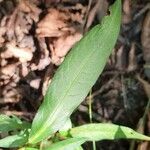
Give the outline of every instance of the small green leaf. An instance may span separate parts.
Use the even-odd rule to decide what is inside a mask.
[[[87,138],[89,142],[90,141],[97,141],[107,139],[107,140],[122,139],[133,139],[142,140],[146,140],[150,141],[150,137],[143,135],[139,133],[138,133],[132,129],[127,127],[111,124],[102,123],[96,124],[92,123],[94,124],[83,125],[79,127],[72,128],[70,131],[71,136],[77,138]]]
[[[90,31],[86,34],[84,38],[83,37],[70,52],[67,56],[62,64],[57,71],[49,87],[43,102],[38,111],[33,121],[28,143],[34,144],[42,140],[51,136],[63,126],[71,114],[84,99],[88,93],[91,88],[94,84],[101,73],[112,50],[115,44],[120,30],[121,18],[121,0],[117,0],[114,4],[110,9],[110,15],[104,18],[101,24],[96,26]]]
[[[22,129],[29,128],[31,125],[30,124],[26,122],[22,122],[20,119],[15,116],[10,117],[6,115],[1,114],[0,117],[0,134],[2,132],[6,132],[11,131],[17,129]]]
[[[72,123],[70,118],[68,118],[68,119],[62,128],[60,128],[59,133],[61,136],[66,137],[68,136],[68,132],[65,132],[68,130],[72,128]]]
[[[50,147],[45,149],[46,150],[73,150],[77,149],[80,145],[84,143],[86,140],[85,138],[69,138],[71,139],[67,139],[63,141],[52,144]]]
[[[21,147],[22,146],[27,142],[28,138],[28,134],[26,131],[24,132],[19,133],[21,134],[9,136],[2,139],[0,139],[0,147],[7,148]]]

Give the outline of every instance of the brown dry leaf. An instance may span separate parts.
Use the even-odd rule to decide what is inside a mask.
[[[19,3],[11,15],[5,15],[2,19],[0,23],[0,47],[5,42],[6,47],[5,51],[1,53],[1,57],[4,59],[10,58],[13,57],[20,58],[18,59],[22,62],[25,62],[31,60],[31,59],[35,50],[34,44],[32,36],[28,35],[32,25],[33,21],[38,21],[38,18],[41,11],[38,7],[30,2],[32,1],[26,0],[21,0],[23,1],[19,1]]]
[[[146,106],[144,114],[142,118],[141,122],[139,122],[138,132],[139,131],[141,132],[139,133],[144,133],[145,129],[146,131],[145,127],[145,124],[147,124],[148,128],[149,131],[149,112],[150,114],[149,109],[149,101],[148,103],[147,101],[147,106]],[[139,75],[136,76],[137,78],[144,88],[146,94],[148,98],[148,101],[150,100],[150,89],[149,91],[150,87],[150,84],[139,76]],[[139,144],[138,145],[137,149],[140,150],[148,150],[150,145],[150,143],[148,142],[143,142]],[[146,118],[148,118],[148,120],[146,123]]]
[[[150,12],[149,10],[144,20],[142,32],[141,39],[142,44],[143,48],[143,52],[145,63],[145,71],[146,75],[150,78]]]
[[[108,67],[112,68],[110,69],[115,69],[122,72],[133,72],[137,69],[138,65],[137,64],[136,49],[134,41],[132,44],[131,42],[131,47],[129,51],[128,50],[125,46],[124,48],[124,45],[120,46],[120,48],[116,49],[114,49],[111,55],[109,60],[108,61]]]
[[[19,5],[18,9],[23,12],[28,13],[29,13],[29,14],[32,20],[33,19],[36,23],[39,19],[39,15],[41,12],[42,11],[38,8],[37,7],[34,3],[31,2],[33,1],[27,0],[22,0]]]
[[[21,64],[21,74],[23,77],[27,76],[28,72],[29,74],[28,66],[27,62],[25,62]]]
[[[34,63],[30,65],[32,71],[35,70],[41,70],[45,69],[45,67],[49,65],[51,61],[49,54],[49,49],[48,51],[47,46],[44,38],[40,38],[36,39],[38,40],[40,48],[40,58],[38,59],[38,63]]]
[[[19,101],[21,97],[20,93],[19,95],[17,88],[16,90],[16,84],[19,80],[20,79],[18,75],[19,71],[18,73],[18,70],[13,70],[16,69],[15,66],[11,65],[13,66],[5,66],[10,70],[5,71],[7,70],[4,71],[3,69],[3,74],[1,74],[0,79],[0,85],[2,88],[0,95],[0,103],[15,103]],[[4,79],[4,82],[1,82],[1,80],[3,81]],[[12,72],[12,74],[9,73]]]
[[[89,10],[86,23],[85,30],[86,32],[92,24],[95,18],[96,14],[98,15],[98,18],[100,22],[102,18],[106,15],[108,7],[108,2],[104,0],[97,0],[93,7],[92,6],[91,10]]]
[[[7,65],[3,67],[2,66],[1,73],[9,76],[11,76],[9,77],[13,76],[14,72],[15,74],[17,64],[11,64]]]
[[[32,55],[32,50],[31,50],[28,48],[20,48],[16,46],[16,43],[12,42],[8,43],[6,45],[6,51],[2,52],[1,55],[2,58],[9,58],[14,57],[19,58],[20,62],[23,62],[21,63],[29,61],[32,59],[33,53]]]
[[[36,30],[38,37],[47,37],[50,39],[48,45],[51,51],[51,55],[52,63],[54,63],[56,65],[60,65],[64,58],[67,53],[75,43],[81,39],[82,35],[83,19],[82,21],[83,15],[83,13],[79,14],[79,12],[73,13],[70,12],[70,9],[65,9],[65,8],[61,6],[57,9],[51,8],[48,10],[48,14],[38,23],[38,27]],[[76,5],[77,9],[82,9],[82,5],[78,4]],[[75,5],[74,7],[71,7],[71,9],[75,9]],[[75,24],[75,22],[78,22],[78,25]]]
[[[135,47],[135,43],[132,43],[131,46],[129,53],[129,58],[127,70],[128,72],[135,71],[137,68],[137,64],[135,52],[136,48]]]
[[[150,89],[149,91],[150,87],[150,83],[149,83],[143,79],[138,75],[137,74],[137,79],[141,82],[143,86],[148,98],[150,98]]]
[[[55,9],[52,8],[48,10],[48,13],[43,20],[42,20],[38,23],[38,27],[36,31],[36,33],[37,33],[39,37],[58,37],[63,35],[64,33],[63,29],[64,30],[67,30],[68,29],[69,31],[68,24],[64,22],[68,21],[69,17],[70,16],[66,15]]]
[[[0,47],[2,47],[2,46],[5,41],[4,37],[3,37],[6,31],[6,27],[1,27],[0,30]]]
[[[123,5],[123,23],[126,24],[130,23],[132,19],[131,9],[132,11],[131,4],[131,0],[124,0]]]
[[[19,95],[17,90],[14,88],[10,86],[9,88],[5,88],[5,90],[3,90],[2,94],[4,97],[5,98],[0,98],[0,103],[17,103],[20,99],[21,96]]]
[[[150,63],[150,11],[149,11],[146,16],[144,20],[142,33],[141,40],[142,41],[143,49],[144,57],[145,61]]]
[[[50,44],[51,52],[51,56],[52,54],[51,58],[53,63],[57,65],[61,64],[61,63],[63,60],[68,51],[69,51],[74,44],[82,38],[82,34],[78,33],[73,34],[75,35],[70,35],[66,37],[64,36],[63,38],[63,36],[54,41],[53,44]]]
[[[41,11],[32,1],[28,0],[21,0],[23,1],[18,1],[18,5],[17,3],[16,6],[12,11],[12,13],[5,13],[3,17],[0,21],[0,47],[2,47],[2,51],[0,53],[0,85],[2,88],[0,98],[0,103],[4,103],[8,102],[15,103],[21,100],[21,95],[17,89],[17,85],[20,80],[21,76],[26,76],[30,71],[29,65],[28,62],[33,58],[33,54],[35,51],[34,39],[30,32],[33,22],[37,22],[39,18],[39,13],[40,15]]]
[[[125,70],[125,66],[126,62],[125,57],[124,53],[125,55],[125,50],[124,46],[122,46],[117,50],[116,55],[116,65],[115,66],[118,70],[123,71]]]
[[[0,33],[0,38],[4,39],[4,35],[5,37],[5,41],[10,41],[15,39],[16,41],[17,42],[22,40],[25,36],[25,34],[29,34],[29,31],[31,28],[33,21],[37,22],[39,18],[39,14],[41,13],[41,10],[35,5],[30,2],[32,1],[25,0],[21,0],[23,1],[19,1],[19,3],[15,9],[12,14],[8,15],[5,15],[2,19],[0,25],[0,30],[2,30],[1,35]]]

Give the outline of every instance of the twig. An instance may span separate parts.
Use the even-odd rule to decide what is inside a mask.
[[[143,8],[134,16],[133,21],[136,20],[144,13],[149,9],[150,9],[150,3],[149,3]]]
[[[128,106],[127,101],[126,88],[124,84],[124,77],[125,76],[121,75],[121,79],[122,87],[122,93],[123,95],[124,107],[126,111]]]
[[[85,16],[84,31],[85,34],[86,31],[86,27],[88,19],[89,13],[91,8],[92,2],[92,0],[89,0],[88,6],[87,9]]]

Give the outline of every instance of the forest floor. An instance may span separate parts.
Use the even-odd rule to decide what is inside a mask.
[[[101,22],[102,18],[108,13],[108,7],[114,1],[100,0],[20,0],[0,0],[0,113],[9,115],[13,114],[28,121],[32,120],[38,108],[42,101],[48,86],[52,79],[54,74],[63,61],[66,55],[74,44],[82,38],[87,31],[97,24]],[[150,135],[150,113],[149,109],[150,93],[150,10],[150,4],[149,0],[124,0],[122,6],[122,23],[120,32],[117,43],[112,53],[102,74],[92,89],[90,94],[72,115],[72,120],[75,125],[85,124],[90,122],[89,111],[89,98],[92,102],[92,122],[109,122],[130,127],[146,135]],[[122,140],[116,141],[102,141],[96,143],[97,149],[106,150],[150,150],[150,143],[146,142],[138,142]],[[84,146],[85,150],[92,150],[92,144],[87,142]]]

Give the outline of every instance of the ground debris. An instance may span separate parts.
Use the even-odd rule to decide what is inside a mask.
[[[38,23],[36,31],[38,37],[47,37],[49,41],[48,44],[49,47],[51,51],[51,55],[52,63],[54,63],[56,65],[61,65],[59,64],[63,61],[64,57],[74,44],[82,38],[83,30],[83,26],[85,10],[83,6],[81,4],[77,4],[76,6],[66,9],[65,9],[61,6],[60,5],[57,9],[51,8],[48,9],[48,14]],[[71,13],[71,10],[76,8],[76,13]],[[79,10],[79,9],[83,11],[82,12],[80,15]]]
[[[86,7],[79,3],[74,4],[76,5],[64,6],[62,2],[58,4],[56,8],[54,5],[54,1],[48,1],[47,5],[45,5],[45,9],[40,9],[44,2],[35,0],[34,1],[28,0],[17,1],[15,0],[8,0],[0,3],[0,8],[4,8],[0,10],[0,84],[1,88],[0,95],[0,103],[17,103],[21,100],[26,100],[35,107],[33,103],[36,103],[34,100],[38,101],[37,103],[39,103],[45,93],[52,76],[49,75],[55,70],[49,71],[48,70],[53,68],[52,64],[56,65],[60,65],[64,59],[65,56],[71,48],[76,42],[80,40],[83,34],[83,29],[86,10]]]
[[[141,40],[143,48],[143,52],[145,63],[145,72],[149,79],[150,79],[150,10],[148,11],[143,23],[143,27],[142,31]]]
[[[30,33],[30,31],[33,25],[33,23],[38,21],[39,19],[39,15],[41,11],[35,4],[30,1],[26,0],[25,0],[17,2],[19,3],[12,1],[9,1],[15,3],[16,6],[12,5],[13,6],[12,13],[10,14],[4,14],[0,22],[0,45],[1,49],[0,56],[1,60],[0,63],[1,69],[1,73],[0,80],[1,86],[3,86],[1,94],[1,103],[11,102],[15,103],[19,101],[22,97],[16,88],[18,83],[19,82],[21,78],[20,73],[20,65],[24,66],[28,66],[28,62],[33,58],[33,54],[36,50],[33,37]],[[23,76],[28,74],[29,72],[28,68],[27,70],[26,68],[26,74],[24,70],[23,72],[24,72]]]

